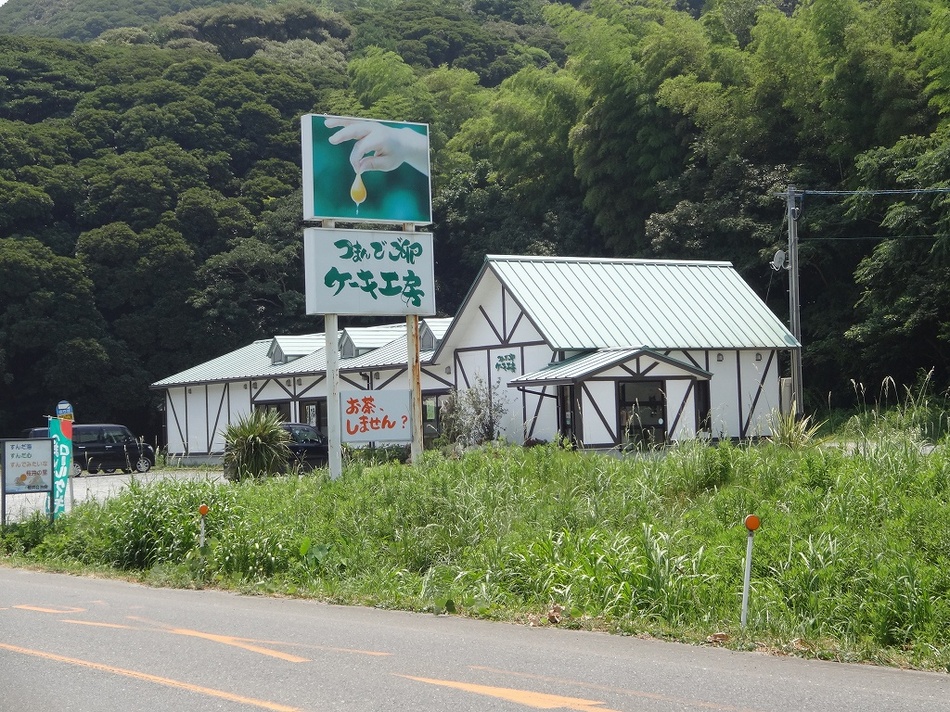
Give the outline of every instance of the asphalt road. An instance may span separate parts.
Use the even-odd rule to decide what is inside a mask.
[[[123,582],[0,568],[0,710],[32,709],[71,712],[133,712],[159,710],[269,710],[275,712],[364,712],[573,710],[580,712],[749,712],[806,711],[813,712],[950,710],[949,675],[804,660],[545,627],[535,628],[460,618],[329,605],[300,600],[243,596],[215,591],[153,589]]]

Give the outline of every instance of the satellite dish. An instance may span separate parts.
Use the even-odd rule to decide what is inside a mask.
[[[771,264],[773,270],[778,271],[784,268],[785,264],[785,252],[781,249],[776,251],[775,255]]]

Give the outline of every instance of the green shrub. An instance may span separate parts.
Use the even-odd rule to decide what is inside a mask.
[[[291,453],[288,446],[289,434],[281,427],[282,421],[279,414],[272,410],[255,410],[247,416],[228,426],[224,433],[226,445],[224,460],[225,477],[229,480],[236,481],[252,478],[260,478],[284,473]]]

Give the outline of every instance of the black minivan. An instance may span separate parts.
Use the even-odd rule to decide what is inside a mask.
[[[94,475],[100,471],[112,473],[119,469],[128,474],[135,470],[141,473],[147,472],[155,463],[154,449],[148,444],[135,438],[126,426],[114,424],[73,424],[73,476],[80,476],[83,469]],[[43,438],[49,437],[47,427],[28,430],[28,437]]]

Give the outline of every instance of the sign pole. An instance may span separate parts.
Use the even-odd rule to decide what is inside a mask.
[[[337,479],[342,475],[341,428],[341,414],[339,396],[339,353],[338,314],[325,314],[324,318],[325,322],[325,343],[327,384],[327,404],[328,438],[329,449],[328,454],[328,461],[331,479]]]
[[[338,314],[324,314],[327,391],[328,454],[329,471],[331,479],[337,479],[342,476],[341,425],[341,413],[339,395],[339,347]],[[333,228],[335,224],[333,220],[323,220],[323,227]]]
[[[421,374],[419,328],[419,316],[410,314],[407,318],[407,328],[409,355],[410,403],[412,437],[410,454],[412,463],[419,464],[423,451],[423,427],[421,385]]]
[[[424,450],[421,377],[419,319],[418,315],[407,315],[408,374],[410,381],[410,407],[412,438],[410,451],[411,463],[419,464]],[[403,230],[407,232],[415,232],[415,227],[411,222],[403,225]]]

